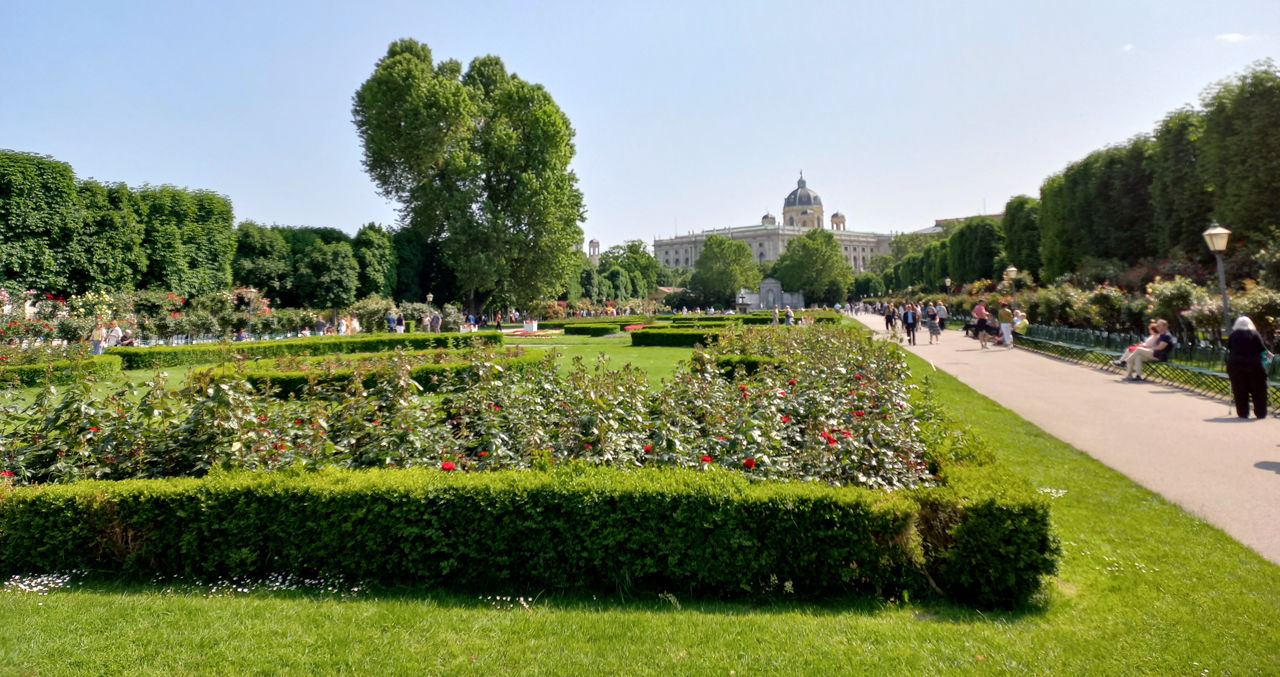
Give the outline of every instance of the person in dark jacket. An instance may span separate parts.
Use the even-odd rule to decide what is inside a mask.
[[[1235,321],[1227,342],[1228,352],[1227,370],[1232,388],[1238,417],[1247,419],[1249,414],[1249,401],[1252,397],[1254,413],[1260,420],[1266,416],[1268,382],[1264,362],[1264,355],[1268,352],[1259,333],[1250,318],[1242,316]]]

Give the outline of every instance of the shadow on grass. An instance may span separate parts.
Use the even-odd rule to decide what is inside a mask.
[[[571,613],[692,613],[721,616],[750,615],[857,616],[872,617],[905,611],[914,611],[917,620],[953,624],[1015,623],[1025,618],[1039,618],[1049,611],[1053,593],[1043,592],[1019,609],[982,609],[956,604],[934,594],[921,598],[909,594],[904,601],[901,593],[887,598],[866,594],[822,599],[800,598],[784,594],[735,599],[704,598],[651,591],[626,591],[604,592],[511,590],[450,590],[412,585],[354,584],[330,580],[295,582],[229,579],[210,582],[178,578],[146,582],[97,574],[74,577],[65,585],[50,592],[54,595],[147,596],[198,599],[229,598],[314,603],[411,603],[465,611],[517,611],[523,608]]]

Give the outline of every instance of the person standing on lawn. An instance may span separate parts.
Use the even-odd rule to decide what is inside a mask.
[[[785,320],[787,326],[792,326],[794,322],[794,312],[788,304],[785,309]]]
[[[1268,352],[1259,333],[1250,318],[1241,315],[1235,322],[1227,344],[1228,349],[1227,370],[1233,393],[1238,417],[1246,420],[1249,416],[1249,403],[1252,398],[1255,417],[1261,419],[1266,417],[1268,386],[1264,360]]]

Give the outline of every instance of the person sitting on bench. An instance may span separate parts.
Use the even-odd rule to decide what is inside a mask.
[[[1142,367],[1144,362],[1167,362],[1174,344],[1174,339],[1168,332],[1168,323],[1162,319],[1156,321],[1156,328],[1159,334],[1153,347],[1139,346],[1129,353],[1126,359],[1126,378],[1135,381],[1142,380]]]

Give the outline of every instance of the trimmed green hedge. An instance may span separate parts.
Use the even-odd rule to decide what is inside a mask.
[[[841,313],[833,311],[811,313],[796,311],[796,321],[799,322],[802,317],[812,318],[815,324],[839,324],[844,320]],[[758,313],[742,316],[742,323],[750,325],[763,325],[772,324],[773,320],[771,313]],[[779,311],[779,324],[785,324],[785,312]]]
[[[0,362],[0,385],[16,382],[22,387],[32,387],[44,385],[48,369],[51,385],[65,385],[81,380],[87,375],[107,380],[121,373],[123,361],[118,356],[106,354],[86,357],[84,361],[78,365],[74,361],[64,360],[46,363],[7,366]]]
[[[820,484],[753,482],[735,473],[661,470],[620,470],[576,466],[548,472],[454,473],[431,469],[321,472],[307,475],[236,473],[197,479],[91,481],[24,488],[0,496],[0,571],[29,573],[86,569],[135,575],[264,576],[273,573],[346,576],[350,579],[500,592],[543,589],[610,590],[622,588],[703,596],[736,596],[788,590],[807,597],[928,590],[930,577],[955,600],[1002,605],[1023,603],[1055,565],[1057,555],[1044,498],[1027,489],[1011,490],[986,467],[956,474],[955,486],[886,495],[869,489],[833,489]]]
[[[349,337],[315,337],[229,344],[230,354],[242,354],[248,357],[272,357],[288,355],[317,355],[347,353],[368,353],[389,351],[399,347],[414,350],[441,348],[459,348],[469,346],[473,339],[492,344],[501,344],[503,340],[502,332],[476,332],[472,333],[399,334],[387,333]],[[126,370],[215,363],[225,359],[222,344],[140,348],[109,348],[107,354],[120,356]]]
[[[587,324],[583,323],[566,325],[563,330],[565,335],[583,335],[597,337],[613,334],[623,333],[622,327],[617,324]]]
[[[658,347],[693,347],[699,344],[705,346],[716,340],[718,329],[690,328],[671,328],[669,329],[642,329],[631,332],[632,346]]]
[[[257,369],[251,368],[243,372],[242,377],[255,388],[261,388],[269,381],[274,395],[286,399],[289,395],[300,396],[307,391],[310,373],[302,371],[281,371],[270,368]],[[410,375],[425,391],[434,392],[444,383],[457,377],[462,377],[471,366],[470,362],[459,361],[448,363],[419,365],[410,370]],[[504,364],[504,368],[514,371],[536,368],[544,358],[544,351],[536,349],[528,349],[523,356],[508,359]],[[321,385],[345,384],[351,377],[353,370],[326,370],[317,373],[317,383]],[[377,383],[377,374],[370,374],[364,381],[365,388],[372,388]]]
[[[539,321],[539,329],[563,329],[573,325],[594,324],[615,324],[626,326],[637,324],[645,324],[653,320],[655,316],[631,315],[620,315],[616,316],[578,317]]]
[[[713,326],[720,325],[727,325],[741,322],[741,319],[730,316],[712,316],[691,315],[687,316],[676,316],[670,321],[674,326],[689,325]]]

